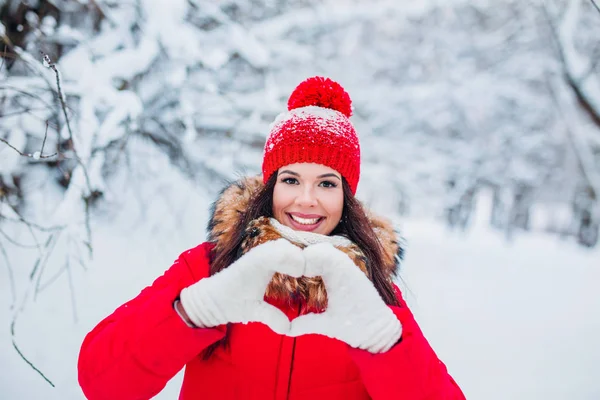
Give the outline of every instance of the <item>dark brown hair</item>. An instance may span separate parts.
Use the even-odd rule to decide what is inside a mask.
[[[362,205],[353,195],[347,182],[343,178],[344,205],[341,221],[331,234],[345,236],[359,247],[367,260],[367,269],[370,277],[373,284],[384,301],[388,305],[400,306],[399,302],[396,296],[393,284],[389,278],[385,275],[384,259],[383,254],[384,250],[380,241],[373,229],[370,221]]]
[[[362,205],[354,196],[347,181],[343,177],[342,184],[344,199],[344,203],[341,221],[331,234],[345,236],[359,247],[367,260],[367,270],[376,289],[386,304],[398,306],[400,305],[395,294],[392,281],[385,275],[383,247],[372,227],[369,219]],[[245,229],[251,221],[262,216],[273,217],[273,193],[277,178],[277,172],[274,172],[266,183],[253,197],[249,202],[247,210],[239,210],[239,222],[232,227],[234,231],[231,240],[218,252],[211,254],[210,276],[228,267],[242,255],[241,245],[244,239]],[[207,359],[220,345],[227,345],[230,329],[229,324],[225,337],[207,348],[203,353],[203,358]],[[210,235],[213,222],[209,223],[209,240],[213,240]],[[237,185],[244,185],[238,181]]]

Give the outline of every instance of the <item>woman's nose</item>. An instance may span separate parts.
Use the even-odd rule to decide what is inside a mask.
[[[297,204],[303,206],[313,206],[317,204],[317,200],[314,191],[309,187],[305,187],[301,192],[296,199]]]

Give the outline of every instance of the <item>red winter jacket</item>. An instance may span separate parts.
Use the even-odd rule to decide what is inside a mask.
[[[279,335],[261,323],[233,324],[228,350],[220,346],[206,362],[199,355],[203,349],[224,337],[224,327],[201,329],[189,328],[174,311],[172,304],[182,289],[203,278],[208,276],[210,244],[206,243],[182,254],[169,270],[132,300],[120,307],[91,331],[83,342],[78,362],[79,382],[89,400],[149,399],[161,391],[168,381],[182,369],[186,368],[179,399],[260,399],[361,400],[365,399],[430,400],[465,400],[464,396],[426,340],[398,291],[401,307],[391,307],[403,327],[402,339],[386,353],[372,354],[363,350],[351,348],[345,343],[320,335],[306,335],[295,338]],[[282,308],[291,319],[298,315],[294,310]]]

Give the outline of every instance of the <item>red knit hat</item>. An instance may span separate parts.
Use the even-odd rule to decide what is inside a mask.
[[[265,184],[273,173],[283,166],[296,163],[315,163],[327,166],[339,172],[348,182],[353,194],[356,192],[360,174],[360,144],[355,130],[349,119],[352,113],[351,106],[351,99],[342,86],[328,78],[312,77],[300,83],[293,92],[288,101],[288,111],[279,115],[273,123],[269,136],[265,144],[262,171]]]

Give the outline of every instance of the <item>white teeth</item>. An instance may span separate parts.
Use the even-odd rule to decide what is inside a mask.
[[[305,225],[309,225],[316,224],[319,220],[321,218],[307,219],[298,217],[290,214],[291,218],[295,221],[301,224]]]

